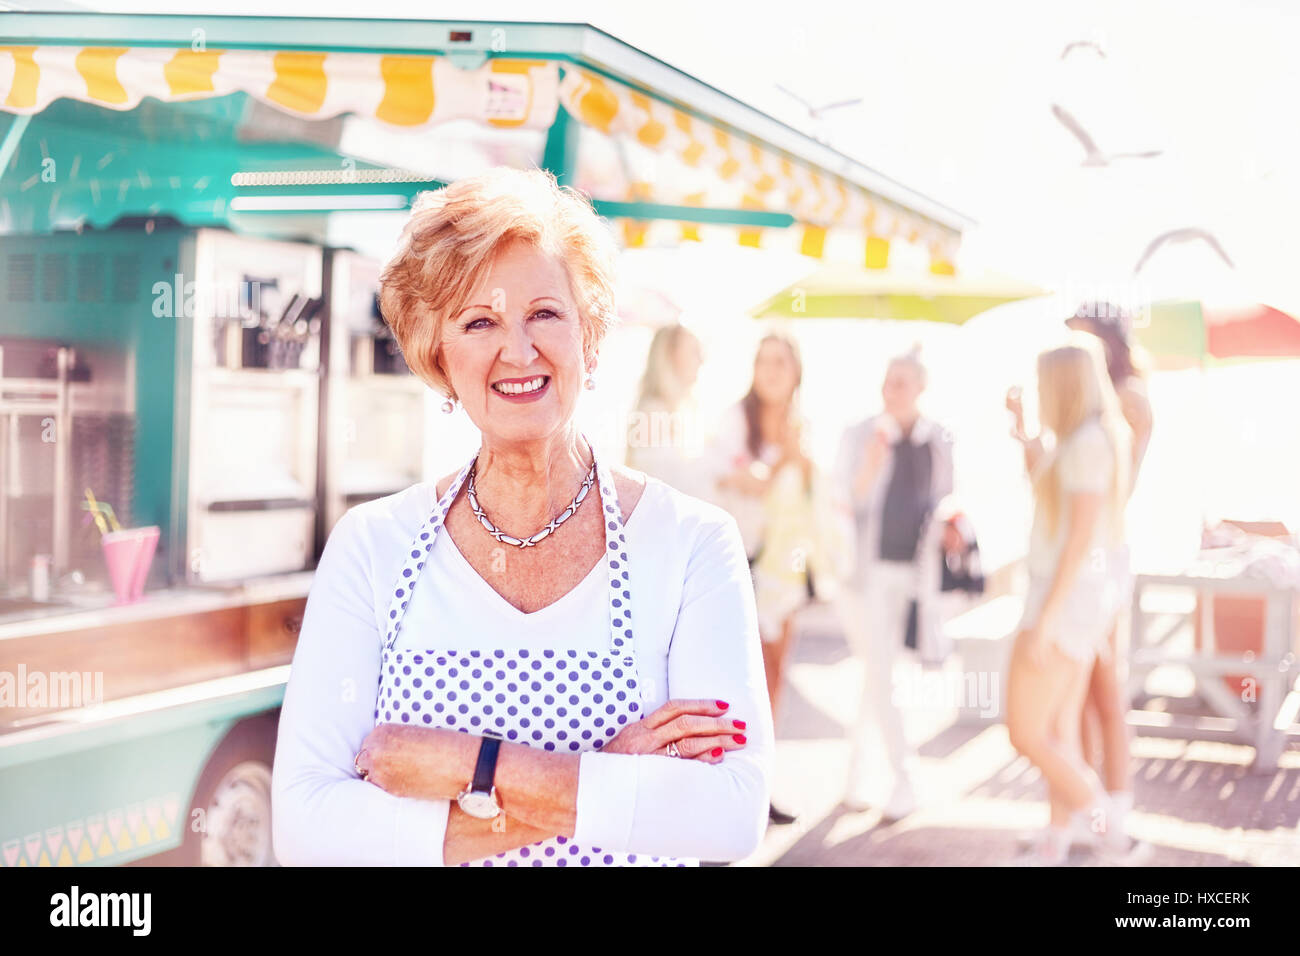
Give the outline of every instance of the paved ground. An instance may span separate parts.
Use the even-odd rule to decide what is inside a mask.
[[[1046,789],[1036,770],[1013,751],[1001,724],[968,725],[955,722],[955,712],[934,707],[911,709],[905,719],[906,734],[919,751],[917,787],[922,809],[900,821],[883,825],[878,811],[852,812],[840,805],[848,759],[846,731],[856,706],[862,671],[826,615],[815,609],[804,620],[779,715],[775,803],[800,814],[796,825],[770,828],[760,851],[739,865],[852,866],[1005,865],[1017,854],[1019,834],[1047,823]],[[1155,846],[1150,864],[1166,866],[1231,865],[1300,865],[1300,743],[1293,742],[1275,772],[1251,773],[1252,748],[1230,744],[1140,735],[1134,738],[1135,804],[1130,830]],[[1072,865],[1098,865],[1097,860],[1084,850],[1073,853]]]

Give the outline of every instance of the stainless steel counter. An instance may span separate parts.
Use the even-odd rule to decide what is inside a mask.
[[[232,585],[204,587],[187,586],[147,591],[139,602],[117,606],[111,593],[75,595],[38,605],[20,601],[21,607],[8,613],[0,612],[0,641],[37,635],[86,630],[110,625],[206,612],[230,607],[306,597],[315,572],[304,571],[252,579]]]

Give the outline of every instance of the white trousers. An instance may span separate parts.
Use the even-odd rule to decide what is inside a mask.
[[[862,797],[875,793],[882,800],[888,791],[870,779],[873,745],[883,755],[893,775],[892,788],[910,784],[908,769],[911,753],[903,732],[902,715],[893,700],[895,664],[902,658],[913,656],[904,645],[910,606],[918,591],[918,568],[914,563],[880,562],[867,568],[865,586],[861,588],[843,587],[839,591],[835,602],[850,648],[862,663],[864,674],[862,694],[855,722],[851,730],[851,751],[848,783],[851,794]]]

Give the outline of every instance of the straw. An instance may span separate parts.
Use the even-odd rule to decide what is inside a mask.
[[[82,506],[91,512],[102,535],[108,534],[108,527],[100,510],[100,506],[96,500],[91,489],[88,486],[85,490],[85,494],[88,503]]]
[[[106,534],[108,529],[104,522],[105,515],[114,532],[122,530],[111,504],[97,501],[91,489],[87,486],[85,493],[88,504],[83,506],[93,513],[102,534]]]
[[[115,532],[122,530],[114,511],[111,505],[106,502],[101,502],[100,507],[106,515],[110,524]]]

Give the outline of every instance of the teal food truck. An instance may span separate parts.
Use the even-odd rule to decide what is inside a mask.
[[[867,266],[884,264],[891,242],[924,248],[937,274],[950,273],[962,217],[674,68],[586,25],[463,22],[8,13],[0,22],[0,866],[157,863],[271,865],[270,780],[277,716],[314,565],[331,527],[348,507],[429,477],[436,448],[400,436],[426,434],[431,393],[409,373],[377,310],[378,254],[418,192],[494,164],[539,165],[588,193],[628,246],[687,246],[715,235],[747,247],[782,242],[815,259],[832,231],[858,234]]]

